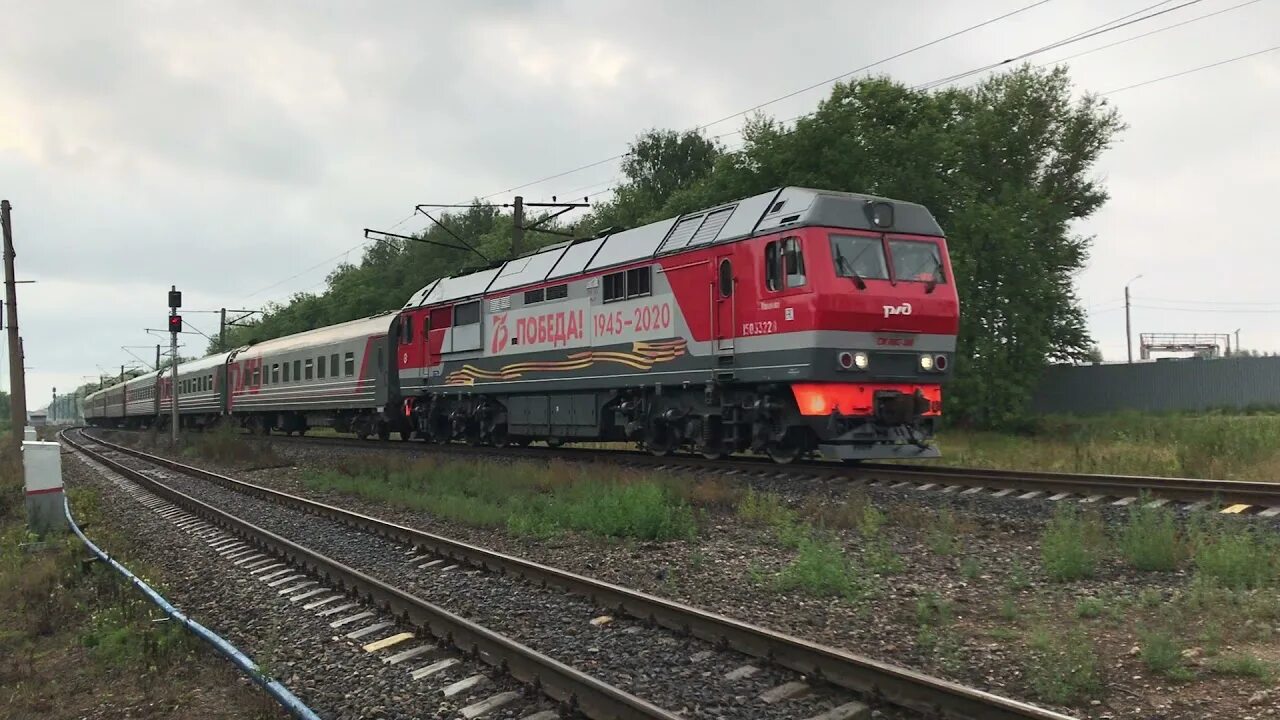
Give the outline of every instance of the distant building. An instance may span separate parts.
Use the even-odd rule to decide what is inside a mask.
[[[28,421],[33,426],[42,426],[46,424],[47,420],[47,408],[42,408],[28,413]]]

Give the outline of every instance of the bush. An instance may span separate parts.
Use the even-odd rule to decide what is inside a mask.
[[[1181,646],[1171,633],[1161,630],[1140,631],[1141,649],[1141,658],[1150,670],[1175,680],[1184,681],[1191,678],[1191,673],[1182,665]]]
[[[1061,634],[1042,628],[1033,633],[1030,644],[1036,655],[1027,664],[1027,676],[1034,693],[1043,700],[1059,704],[1075,704],[1097,696],[1101,692],[1102,684],[1097,650],[1091,640],[1077,628]]]
[[[1084,516],[1071,506],[1060,506],[1046,527],[1041,544],[1042,561],[1046,574],[1051,580],[1062,582],[1093,577],[1102,550],[1104,535],[1101,523],[1096,516]]]
[[[1234,522],[1226,523],[1216,519],[1200,521],[1193,531],[1192,544],[1193,560],[1198,576],[1207,581],[1233,590],[1245,590],[1273,586],[1280,575],[1280,540],[1269,534],[1265,535],[1248,526]]]
[[[1120,550],[1126,560],[1136,568],[1145,571],[1172,571],[1176,568],[1182,553],[1182,547],[1176,526],[1174,514],[1167,509],[1146,507],[1144,497],[1139,503],[1130,507],[1128,521],[1121,531],[1119,541]]]
[[[1269,684],[1274,683],[1280,673],[1280,667],[1275,663],[1267,662],[1250,655],[1232,655],[1213,658],[1208,665],[1210,671],[1216,674],[1239,677],[1252,677]]]
[[[800,590],[812,595],[826,597],[841,597],[850,601],[861,600],[869,594],[869,588],[853,564],[836,544],[819,540],[806,540],[801,543],[798,557],[776,577],[774,583],[778,591]]]

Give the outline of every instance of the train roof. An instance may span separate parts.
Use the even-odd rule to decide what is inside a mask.
[[[923,205],[870,195],[797,187],[782,187],[749,197],[634,228],[567,243],[558,243],[507,261],[498,267],[433,281],[412,296],[403,307],[410,308],[464,299],[589,272],[706,245],[727,242],[792,227],[821,226],[911,234],[942,236],[943,232],[930,212]],[[888,224],[873,224],[872,206],[883,202],[892,206]]]
[[[386,313],[318,328],[261,342],[235,351],[237,356],[249,353],[286,352],[345,341],[362,337],[387,333],[395,313]]]

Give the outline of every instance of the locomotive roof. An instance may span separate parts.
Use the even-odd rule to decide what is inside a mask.
[[[507,261],[498,268],[435,280],[413,295],[403,307],[410,308],[464,299],[628,263],[704,245],[727,242],[791,227],[819,226],[939,236],[944,234],[930,212],[922,205],[864,194],[795,187],[784,187],[732,202],[593,238],[552,245]],[[892,224],[887,227],[873,225],[868,209],[873,202],[893,205]]]
[[[394,312],[322,327],[265,341],[235,351],[236,356],[245,353],[287,352],[379,334],[387,334]]]

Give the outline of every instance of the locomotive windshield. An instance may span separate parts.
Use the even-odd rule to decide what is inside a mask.
[[[893,275],[895,280],[902,281],[945,283],[939,247],[934,242],[891,239],[888,243],[893,265]]]
[[[831,239],[833,258],[838,275],[864,279],[888,279],[889,277],[881,239],[877,237],[853,236],[832,234]]]
[[[934,242],[897,239],[887,241],[888,258],[886,258],[886,245],[881,238],[832,234],[831,239],[833,261],[838,275],[862,280],[871,279],[940,283],[944,282],[940,249]]]

